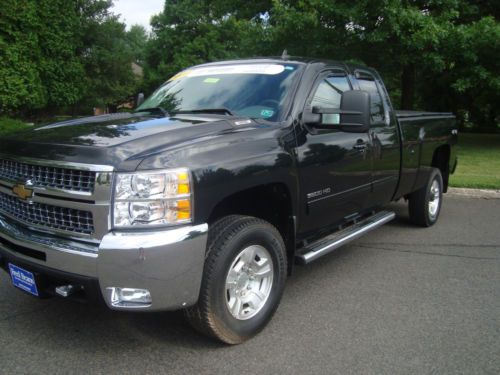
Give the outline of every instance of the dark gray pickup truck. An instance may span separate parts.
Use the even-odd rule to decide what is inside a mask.
[[[455,170],[457,131],[453,114],[394,111],[380,76],[372,69],[337,62],[295,58],[268,58],[211,63],[186,69],[167,81],[133,112],[83,118],[37,127],[0,139],[0,266],[9,273],[14,286],[34,296],[98,301],[115,310],[154,311],[184,309],[191,324],[198,330],[229,344],[240,343],[261,331],[276,311],[293,264],[308,264],[394,218],[395,214],[385,208],[389,202],[403,198],[409,201],[410,220],[423,227],[436,223],[449,176]]]

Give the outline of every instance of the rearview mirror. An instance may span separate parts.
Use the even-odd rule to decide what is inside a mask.
[[[357,90],[350,90],[343,93],[341,97],[340,109],[335,108],[313,107],[312,112],[304,112],[303,117],[304,123],[318,129],[328,129],[332,130],[337,129],[346,132],[364,132],[369,129],[370,119],[370,97],[369,92]]]

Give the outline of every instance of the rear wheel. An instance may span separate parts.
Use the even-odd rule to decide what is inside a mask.
[[[439,169],[434,168],[431,172],[428,181],[426,185],[417,191],[411,194],[409,198],[409,215],[412,222],[420,226],[427,227],[434,225],[436,223],[440,213],[442,203],[443,181],[441,173]]]
[[[195,306],[186,310],[186,316],[193,327],[205,334],[229,344],[238,344],[250,338],[262,330],[272,317],[278,306],[284,289],[286,277],[286,250],[279,232],[270,224],[260,219],[251,217],[232,215],[218,221],[210,228],[208,248],[199,300]]]

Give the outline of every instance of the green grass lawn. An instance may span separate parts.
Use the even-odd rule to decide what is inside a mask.
[[[450,185],[456,187],[496,189],[500,189],[500,134],[477,134],[459,133],[458,150],[458,166],[455,174],[450,177]]]
[[[29,125],[21,121],[5,117],[0,117],[0,136],[3,135],[7,134],[20,129],[28,127]]]
[[[38,118],[35,123],[27,123],[20,120],[7,117],[0,117],[0,136],[14,132],[21,129],[28,128],[34,126],[39,126],[60,121],[65,121],[70,119],[80,117],[84,117],[81,116],[57,115],[59,116],[52,116],[44,118]]]

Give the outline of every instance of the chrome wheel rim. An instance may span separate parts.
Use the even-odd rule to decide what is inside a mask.
[[[263,247],[259,245],[252,245],[242,250],[235,258],[230,267],[226,277],[225,298],[227,308],[233,317],[239,320],[246,320],[251,318],[257,314],[265,305],[271,293],[273,281],[273,263],[270,253]]]
[[[437,180],[434,180],[431,186],[430,191],[430,196],[428,208],[429,212],[429,214],[432,218],[436,217],[439,208],[440,200],[440,188],[439,184]]]

